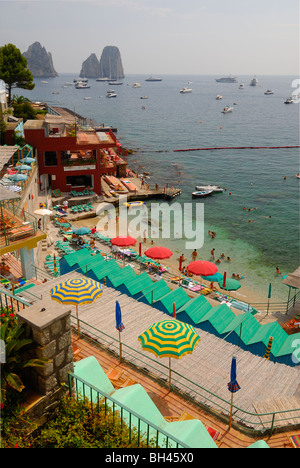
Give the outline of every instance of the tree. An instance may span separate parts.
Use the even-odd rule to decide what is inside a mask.
[[[9,105],[11,100],[11,92],[12,88],[32,89],[36,86],[33,82],[33,76],[31,72],[27,67],[27,62],[26,58],[22,55],[20,51],[15,45],[11,44],[7,44],[0,48],[0,77],[4,82],[6,86],[8,93],[8,99]]]

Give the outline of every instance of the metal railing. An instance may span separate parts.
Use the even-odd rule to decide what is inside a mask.
[[[79,319],[79,326],[80,334],[92,341],[96,345],[109,351],[116,356],[120,356],[120,351],[124,363],[146,373],[165,384],[167,384],[169,376],[169,367],[165,365],[159,360],[155,360],[127,345],[119,342],[119,340],[101,331]],[[272,434],[275,429],[285,428],[299,424],[300,416],[300,408],[283,410],[264,413],[252,413],[241,408],[233,404],[234,424],[241,429],[257,433],[266,432]],[[230,400],[226,400],[209,390],[201,386],[172,369],[172,389],[178,392],[187,398],[197,403],[207,411],[213,413],[216,417],[229,419]],[[77,317],[71,315],[71,321],[74,329],[77,329]]]
[[[69,385],[70,397],[74,396],[74,389],[77,399],[83,397],[89,400],[93,410],[95,408],[99,411],[101,407],[104,409],[105,417],[110,410],[113,417],[113,424],[119,423],[121,426],[126,425],[128,429],[129,443],[130,443],[135,433],[137,433],[137,441],[138,447],[145,439],[147,446],[158,448],[190,448],[190,446],[181,441],[160,427],[153,423],[125,405],[120,403],[110,395],[95,387],[73,373],[69,373]],[[75,381],[75,389],[72,387]]]

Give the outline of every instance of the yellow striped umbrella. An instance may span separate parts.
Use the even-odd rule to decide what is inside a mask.
[[[200,338],[192,325],[173,319],[165,320],[155,323],[151,326],[143,333],[138,338],[141,343],[142,348],[152,353],[157,357],[169,357],[169,390],[171,386],[171,358],[179,359],[187,354],[191,354],[200,340]]]
[[[64,282],[53,287],[50,292],[52,299],[60,303],[68,304],[72,305],[76,305],[77,323],[79,332],[78,306],[82,304],[93,303],[97,298],[101,296],[103,292],[100,283],[91,279],[87,278],[79,278],[77,279],[71,279]]]

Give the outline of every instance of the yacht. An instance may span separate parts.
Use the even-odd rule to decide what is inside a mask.
[[[221,112],[225,114],[225,113],[229,113],[233,111],[233,107],[227,106],[221,111]]]
[[[257,86],[258,82],[257,78],[255,77],[251,80],[250,85],[251,86]]]
[[[117,95],[114,90],[110,89],[107,91],[107,93],[106,97],[109,98],[117,97]]]
[[[219,95],[216,96],[216,100],[221,100],[222,99],[222,95],[217,94]]]
[[[152,82],[158,82],[163,80],[160,78],[158,78],[150,76],[150,77],[145,80],[145,81]]]
[[[216,82],[227,83],[233,83],[237,82],[237,81],[236,77],[232,77],[230,74],[229,76],[216,79]]]
[[[266,95],[270,95],[274,94],[274,91],[268,89],[264,94]]]
[[[292,97],[288,98],[283,102],[286,104],[293,104],[294,103],[294,99],[293,101]]]
[[[77,81],[75,85],[75,88],[78,89],[88,89],[91,87],[86,83],[88,82],[78,81]]]
[[[134,83],[132,87],[134,88],[138,88],[141,87],[141,84],[136,82],[137,83]]]
[[[239,89],[244,89],[244,83],[242,83],[239,85]]]
[[[192,91],[192,89],[191,88],[183,87],[180,91],[180,93],[191,93]]]
[[[117,81],[109,81],[108,84],[111,85],[123,85],[123,82]]]

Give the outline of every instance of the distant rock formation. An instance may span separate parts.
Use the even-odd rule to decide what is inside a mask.
[[[83,78],[85,77],[88,78],[98,78],[100,73],[100,65],[99,61],[96,56],[95,53],[93,53],[83,62],[81,71],[79,76]]]
[[[80,74],[80,77],[93,78],[98,78],[122,79],[125,77],[120,53],[118,47],[112,46],[106,46],[104,48],[99,62],[95,54],[93,52],[90,57],[83,62],[82,67]]]
[[[27,60],[27,66],[32,73],[34,77],[55,77],[59,75],[55,70],[53,64],[52,57],[51,53],[46,51],[45,47],[42,47],[38,41],[30,45],[27,51],[22,54]]]

